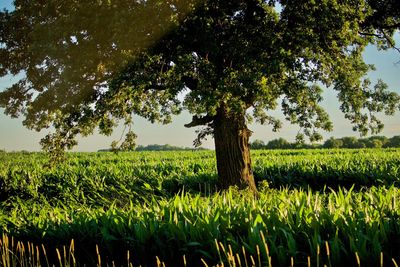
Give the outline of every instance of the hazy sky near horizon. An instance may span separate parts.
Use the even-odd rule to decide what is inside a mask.
[[[134,131],[138,134],[138,145],[157,144],[167,144],[191,147],[192,143],[196,136],[194,128],[188,129],[182,125],[191,121],[191,115],[184,111],[182,114],[173,118],[173,123],[168,125],[152,124],[145,120],[139,117],[135,117]],[[35,151],[40,149],[39,141],[50,131],[45,129],[41,132],[30,131],[22,126],[22,119],[12,119],[4,115],[4,110],[0,108],[0,149],[4,149],[8,151],[19,150]],[[400,53],[393,50],[385,51],[379,51],[373,46],[367,48],[364,54],[365,61],[370,64],[374,64],[377,70],[367,76],[374,82],[381,77],[389,86],[390,90],[394,91],[400,94],[400,62]],[[339,108],[339,104],[336,98],[336,94],[332,90],[326,89],[324,95],[324,100],[321,105],[327,110],[334,125],[333,132],[322,132],[325,139],[331,136],[339,137],[348,136],[358,136],[358,133],[352,131],[352,126],[344,117]],[[272,112],[284,121],[284,127],[277,133],[272,132],[271,127],[253,124],[248,127],[254,132],[250,140],[260,139],[264,141],[268,141],[280,137],[293,140],[298,131],[298,126],[289,124],[284,119],[280,111]],[[118,140],[123,130],[120,127],[115,130],[113,136],[107,137],[97,134],[84,138],[79,138],[79,145],[73,150],[80,151],[96,151],[102,148],[108,148],[113,140]],[[383,115],[379,117],[385,122],[385,128],[381,134],[387,136],[400,135],[400,112],[398,111],[395,116],[389,117]],[[9,76],[0,78],[0,90],[4,90],[12,82],[13,78]],[[6,8],[8,9],[12,8],[12,0],[0,0],[0,9]],[[213,141],[210,136],[204,143],[204,147],[213,148]],[[396,34],[395,40],[400,46],[400,34]]]

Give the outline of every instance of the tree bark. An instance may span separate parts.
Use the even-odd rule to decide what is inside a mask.
[[[247,187],[257,195],[257,190],[254,179],[253,173],[251,169],[251,164],[249,144],[249,139],[251,132],[247,127],[245,119],[245,114],[237,114],[232,112],[228,112],[224,107],[220,107],[214,120],[214,135],[217,165],[219,180],[219,184],[222,189],[226,189],[230,186],[237,186],[242,189]]]

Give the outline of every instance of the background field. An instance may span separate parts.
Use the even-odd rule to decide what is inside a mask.
[[[0,225],[3,236],[0,253],[2,261],[17,262],[23,255],[26,263],[62,261],[62,265],[84,264],[95,265],[99,262],[127,266],[128,262],[137,265],[157,265],[157,260],[171,266],[187,265],[194,266],[214,265],[223,263],[227,266],[288,266],[292,262],[296,265],[330,266],[357,265],[380,265],[382,260],[385,266],[399,262],[400,240],[400,192],[398,188],[400,181],[400,149],[375,149],[353,150],[263,150],[252,152],[253,167],[260,191],[258,200],[248,193],[232,189],[226,192],[216,192],[217,177],[214,151],[206,151],[110,153],[71,153],[63,163],[55,168],[46,167],[47,158],[41,153],[0,153]],[[27,249],[23,254],[16,241],[22,241]]]

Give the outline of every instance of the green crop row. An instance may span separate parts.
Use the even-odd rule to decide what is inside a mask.
[[[366,149],[362,150],[340,149],[335,150],[302,150],[298,151],[294,150],[273,152],[275,151],[266,151],[257,153],[254,158],[254,171],[259,179],[268,181],[270,185],[276,187],[289,185],[293,186],[310,187],[319,189],[325,186],[333,188],[340,186],[350,187],[354,185],[358,188],[363,186],[382,185],[386,186],[393,185],[400,186],[400,149]]]
[[[126,199],[134,196],[139,202],[143,198],[156,196],[169,197],[183,190],[190,192],[204,192],[215,191],[217,176],[213,151],[202,151],[186,152],[169,152],[157,153],[153,152],[127,153],[72,153],[68,155],[68,160],[55,168],[45,168],[47,158],[41,153],[24,154],[12,153],[0,153],[0,200],[13,203],[13,198],[17,196],[22,199],[37,199],[44,198],[48,200],[59,199],[65,202],[76,202],[99,206],[108,205],[108,199],[120,200],[123,206]],[[400,181],[400,149],[382,149],[348,150],[311,150],[255,151],[253,155],[253,168],[257,181],[277,189],[282,186],[311,188],[319,190],[325,187],[335,188],[342,186],[349,188],[354,185],[358,188],[365,186],[382,186],[398,185]]]
[[[220,250],[222,246],[233,255],[239,254],[243,263],[246,259],[242,255],[259,257],[262,266],[289,266],[291,259],[298,264],[306,266],[309,260],[314,267],[317,262],[331,266],[356,265],[356,253],[363,265],[378,265],[383,252],[385,262],[391,262],[392,258],[399,262],[400,238],[400,211],[399,207],[400,191],[397,187],[383,188],[372,187],[361,191],[328,190],[324,192],[305,191],[301,189],[264,189],[259,199],[242,192],[231,191],[207,197],[183,193],[172,198],[159,200],[154,199],[140,205],[131,203],[123,207],[93,208],[81,205],[39,205],[32,202],[18,202],[12,211],[2,212],[0,219],[3,233],[12,236],[21,241],[28,241],[48,247],[59,248],[70,243],[73,238],[75,245],[75,258],[79,262],[91,265],[97,261],[95,250],[97,244],[104,261],[113,261],[119,266],[125,264],[118,259],[125,260],[127,251],[131,252],[132,263],[136,265],[153,263],[156,255],[170,266],[177,266],[185,254],[188,266],[200,266],[202,260],[213,266],[229,259],[222,255]]]

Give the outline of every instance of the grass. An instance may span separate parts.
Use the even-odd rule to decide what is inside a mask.
[[[56,266],[81,266],[76,261],[75,256],[74,241],[72,239],[69,247],[64,246],[60,249],[56,248],[55,251],[57,255],[57,263],[50,263],[46,249],[43,245],[38,246],[28,242],[26,245],[22,242],[18,241],[15,242],[13,238],[10,239],[7,235],[3,235],[0,241],[0,255],[2,266],[9,267],[13,266],[30,267],[38,267],[45,266],[49,267]],[[257,255],[249,255],[244,246],[242,246],[242,250],[238,253],[234,254],[231,247],[225,248],[223,244],[215,239],[215,246],[217,249],[219,257],[219,263],[213,266],[221,267],[225,266],[234,267],[241,267],[273,266],[272,262],[272,258],[269,254],[269,249],[262,231],[260,235],[263,241],[263,247],[267,256],[267,261],[261,262],[262,257],[260,247],[256,246]],[[329,243],[325,241],[325,255],[321,254],[321,250],[318,245],[315,261],[317,266],[320,266],[320,257],[325,257],[329,260],[322,266],[332,266],[330,259],[330,252]],[[94,266],[117,266],[114,260],[110,263],[102,264],[102,256],[96,244],[96,254],[97,260]],[[129,267],[134,266],[131,260],[131,254],[129,250],[126,253],[126,264],[120,265]],[[163,267],[167,265],[156,255],[154,261],[156,267]],[[384,261],[384,255],[381,251],[378,266],[388,266],[388,262]],[[361,266],[361,261],[357,251],[355,252],[356,266]],[[307,265],[300,261],[300,265],[311,267],[311,256],[307,256]],[[181,264],[188,267],[186,255],[183,255]],[[290,266],[297,266],[297,262],[295,262],[294,258],[290,257]],[[203,266],[211,266],[203,258],[199,258]],[[390,264],[397,267],[398,265],[395,259],[391,258]],[[175,262],[174,266],[178,265]]]
[[[213,154],[208,151],[152,153],[77,153],[69,155],[69,160],[56,169],[42,168],[46,160],[42,154],[0,154],[3,165],[0,169],[0,223],[3,235],[0,246],[1,259],[4,266],[40,266],[72,266],[97,266],[101,260],[101,266],[164,266],[328,266],[396,266],[399,260],[400,242],[400,210],[398,206],[400,195],[398,187],[400,149],[379,150],[332,150],[258,151],[253,154],[253,167],[259,180],[260,196],[257,200],[251,195],[234,189],[224,192],[215,192],[216,171]]]

